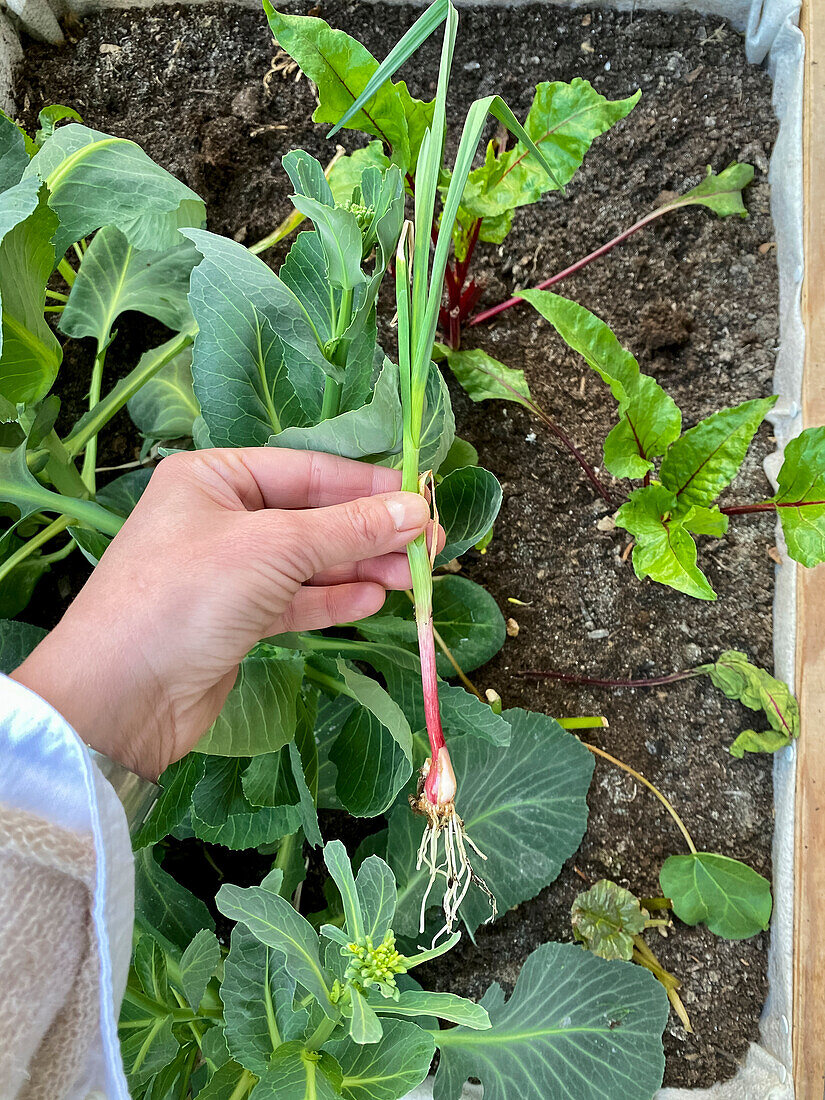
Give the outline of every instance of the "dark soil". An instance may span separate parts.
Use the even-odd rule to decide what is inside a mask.
[[[695,185],[708,163],[719,171],[734,159],[750,160],[758,170],[746,197],[750,218],[721,221],[702,209],[670,216],[566,283],[562,290],[601,315],[682,406],[687,426],[718,407],[770,393],[777,329],[777,282],[772,237],[766,169],[775,134],[769,77],[746,63],[741,37],[715,18],[571,11],[541,4],[512,10],[463,8],[452,95],[456,108],[495,89],[523,116],[536,80],[586,77],[613,99],[642,87],[643,99],[630,117],[597,143],[564,199],[554,196],[519,214],[506,244],[478,249],[487,305],[568,265],[652,208],[661,194]],[[605,677],[639,677],[691,666],[734,647],[770,668],[773,524],[769,517],[737,520],[726,539],[701,546],[700,559],[720,599],[701,603],[633,577],[625,534],[602,522],[609,513],[574,465],[524,409],[502,405],[474,406],[460,393],[454,396],[459,427],[503,483],[506,503],[487,555],[469,555],[465,570],[492,590],[505,614],[518,620],[519,632],[477,677],[480,687],[495,687],[506,702],[558,715],[605,714],[611,727],[586,736],[644,772],[679,807],[699,847],[741,858],[769,876],[773,819],[770,758],[733,760],[725,748],[754,717],[700,679],[657,690],[595,691],[519,679],[522,669],[553,667]],[[70,103],[94,126],[134,139],[207,200],[211,229],[250,243],[263,236],[288,212],[288,186],[278,160],[298,145],[324,159],[332,154],[321,129],[307,122],[315,101],[307,81],[268,73],[275,51],[260,13],[226,7],[108,13],[86,19],[76,41],[60,52],[32,44],[19,82],[19,103],[29,125],[44,102]],[[511,989],[526,955],[542,940],[570,938],[569,907],[578,890],[606,875],[644,896],[658,893],[657,872],[667,854],[684,850],[680,834],[655,800],[626,775],[597,761],[587,837],[556,883],[454,952],[448,965],[425,975],[430,984],[477,997],[492,979]],[[654,946],[664,965],[680,976],[696,1034],[689,1036],[672,1016],[666,1034],[666,1083],[699,1086],[732,1076],[757,1028],[766,990],[766,936],[730,944],[700,929],[678,928]],[[595,463],[615,405],[603,386],[526,306],[465,338],[527,373],[535,396],[569,431]],[[324,2],[320,13],[333,24],[353,29],[381,57],[415,17],[411,9]],[[759,500],[770,490],[760,464],[773,443],[764,429],[729,500]],[[71,420],[82,408],[91,359],[80,356],[61,377],[65,416]],[[113,463],[134,458],[139,444],[122,417],[102,441],[102,459]],[[436,47],[431,44],[405,74],[415,95],[431,92]],[[147,339],[144,322],[121,329],[123,370],[132,365]],[[42,621],[55,587],[49,579],[38,601]],[[78,565],[60,591],[71,592],[83,573]],[[613,484],[618,502],[628,486]]]

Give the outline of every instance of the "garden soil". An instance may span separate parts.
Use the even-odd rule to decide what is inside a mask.
[[[611,99],[643,90],[632,115],[595,144],[564,198],[554,194],[517,215],[506,243],[479,247],[477,275],[485,283],[483,306],[568,266],[671,195],[697,183],[708,164],[719,171],[734,159],[752,162],[757,174],[747,193],[748,219],[718,220],[707,210],[689,209],[665,218],[558,288],[602,316],[681,406],[687,426],[719,407],[770,394],[778,327],[776,270],[766,171],[776,131],[768,74],[746,63],[742,38],[717,18],[538,7],[462,9],[452,91],[453,110],[495,90],[523,117],[537,80],[585,77]],[[521,670],[551,668],[610,678],[653,676],[711,660],[724,648],[742,649],[758,664],[771,667],[774,530],[771,517],[739,518],[721,541],[702,540],[700,560],[720,598],[702,603],[633,576],[626,533],[611,528],[610,513],[569,457],[524,409],[502,403],[475,405],[454,392],[458,428],[502,482],[505,503],[487,554],[468,553],[464,571],[492,591],[513,632],[498,658],[474,676],[480,687],[498,690],[506,706],[523,706],[556,716],[605,715],[610,725],[584,737],[628,762],[664,790],[681,812],[699,848],[736,856],[769,876],[773,817],[770,757],[733,760],[726,748],[755,717],[700,679],[652,690],[591,690],[521,679]],[[134,140],[206,199],[211,229],[250,244],[268,233],[291,209],[280,157],[296,146],[327,160],[334,150],[309,118],[315,103],[312,86],[282,65],[261,13],[224,6],[108,12],[71,25],[64,50],[30,44],[18,84],[18,104],[29,127],[43,104],[58,102],[78,108],[87,124]],[[511,991],[525,957],[541,941],[570,938],[569,908],[577,892],[606,876],[644,896],[658,895],[657,873],[666,855],[684,850],[683,839],[658,802],[627,775],[597,760],[586,839],[553,885],[468,941],[425,976],[429,985],[477,998],[493,979]],[[735,943],[678,924],[669,937],[648,936],[664,966],[679,976],[695,1033],[688,1035],[672,1015],[665,1036],[668,1083],[699,1086],[732,1076],[757,1028],[766,992],[766,935]],[[525,371],[535,397],[596,464],[616,406],[603,385],[527,306],[520,306],[489,325],[468,330],[464,340]],[[324,1],[311,12],[354,32],[381,58],[416,16],[409,8]],[[29,615],[48,626],[88,572],[76,554],[74,563],[43,581]],[[70,352],[60,383],[65,427],[82,411],[92,355],[83,343]],[[124,318],[109,381],[133,366],[142,349],[166,337],[161,327]],[[766,425],[726,501],[760,500],[771,492],[760,463],[774,445]],[[101,437],[101,463],[111,465],[136,459],[140,443],[123,413]],[[415,95],[432,95],[437,46],[431,42],[404,73]],[[625,482],[610,485],[617,504],[629,490]],[[231,868],[229,852],[216,848],[215,860]]]

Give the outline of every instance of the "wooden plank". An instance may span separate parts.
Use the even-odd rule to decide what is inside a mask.
[[[825,566],[812,570],[798,568],[796,662],[798,695],[801,711],[801,735],[798,747],[796,790],[794,1002],[793,1041],[796,1100],[822,1100],[825,1093]],[[806,343],[802,404],[804,427],[825,424],[825,8],[820,0],[804,0],[801,25],[806,39],[804,126],[804,172],[806,269],[803,296]]]

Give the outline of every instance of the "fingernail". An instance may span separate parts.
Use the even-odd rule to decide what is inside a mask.
[[[420,495],[409,492],[399,492],[385,497],[385,505],[398,532],[424,528],[429,518],[429,507]]]

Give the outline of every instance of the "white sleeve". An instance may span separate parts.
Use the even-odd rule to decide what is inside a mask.
[[[134,863],[125,813],[114,790],[93,761],[90,752],[67,722],[39,696],[6,676],[0,675],[0,851],[19,861],[27,853],[37,866],[39,848],[33,849],[21,822],[38,822],[45,837],[52,826],[56,836],[74,836],[84,842],[89,855],[88,887],[91,952],[96,972],[90,980],[98,1005],[86,1050],[67,1100],[128,1100],[129,1095],[122,1066],[116,1023],[127,978],[131,951],[134,905]],[[13,968],[20,954],[18,949],[5,964]]]

